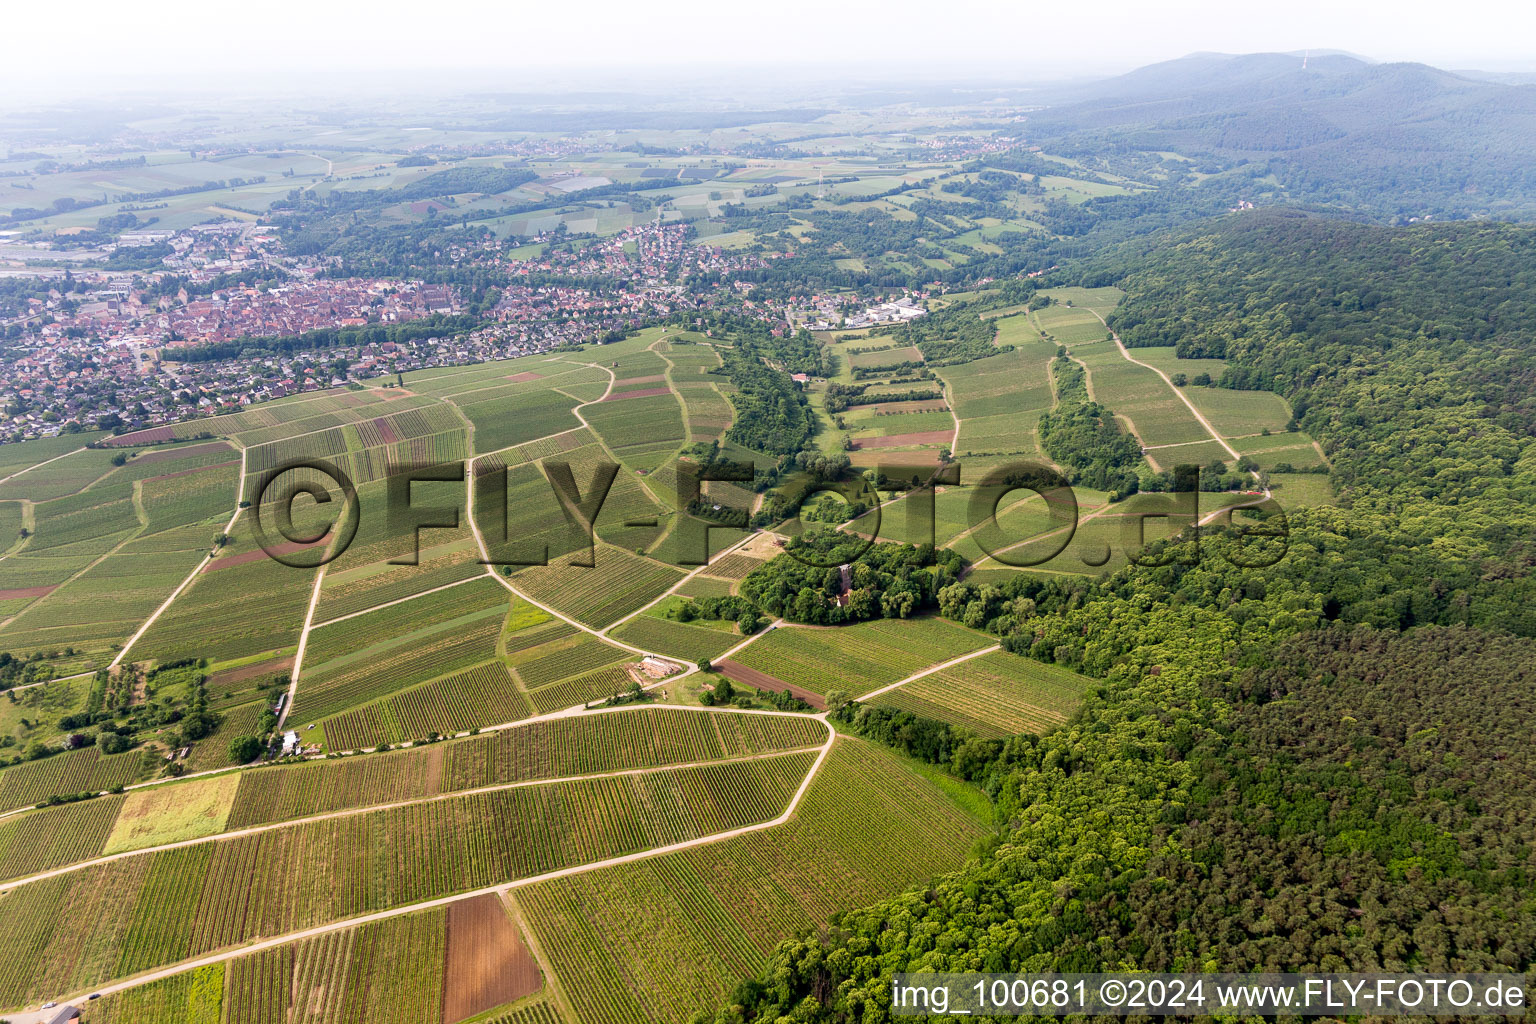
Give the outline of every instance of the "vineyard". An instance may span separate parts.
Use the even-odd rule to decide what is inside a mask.
[[[547,714],[627,691],[632,684],[632,678],[622,665],[615,665],[582,674],[560,682],[529,691],[528,695],[538,714]]]
[[[612,632],[616,639],[649,650],[655,651],[690,662],[715,658],[745,638],[735,633],[720,629],[689,625],[642,613]]]
[[[593,628],[600,628],[638,609],[676,583],[685,574],[673,567],[614,548],[599,545],[593,568],[557,564],[524,569],[514,575],[513,582],[519,590]]]
[[[826,727],[814,720],[795,716],[748,715],[641,707],[580,717],[540,721],[514,729],[456,742],[448,747],[444,770],[445,788],[455,790],[512,782],[731,758],[814,747],[826,741]]]
[[[93,857],[102,850],[124,799],[119,796],[109,796],[0,819],[0,879],[16,878]]]
[[[541,720],[511,729],[418,748],[302,765],[273,767],[243,773],[226,825],[230,829],[495,785],[620,770],[681,764],[814,747],[826,739],[825,726],[801,717],[678,711],[639,707],[566,719]]]
[[[1091,680],[1070,671],[1004,652],[993,652],[922,678],[876,698],[874,704],[907,710],[914,714],[962,726],[984,737],[1001,737],[1023,733],[1039,733],[1062,723],[1074,712]]]
[[[224,1020],[232,1024],[285,1024],[289,1021],[303,1021],[307,1024],[418,1024],[442,1021],[443,961],[447,937],[447,910],[433,909],[333,932],[230,960],[226,989]]]
[[[770,631],[734,655],[733,660],[787,683],[824,695],[839,688],[852,697],[897,681],[924,668],[990,645],[988,637],[937,618],[923,619],[882,619],[827,629],[784,626]]]
[[[755,569],[764,564],[765,560],[738,553],[733,553],[714,560],[709,564],[705,573],[709,576],[733,581],[743,579]]]
[[[901,890],[951,866],[982,831],[982,824],[962,812],[942,791],[894,755],[856,740],[840,739],[794,818],[784,826],[660,857],[523,888],[517,897],[581,1024],[645,1024],[686,1020],[696,1011],[716,1006],[740,979],[761,969],[775,943],[827,921],[833,914]]]
[[[466,398],[478,397],[472,393],[454,400],[474,425],[474,442],[476,452],[492,452],[578,427],[580,423],[571,410],[578,403],[569,397],[550,388],[517,396],[516,400],[498,399],[467,403]]]
[[[135,781],[140,777],[142,765],[141,754],[134,752],[104,757],[94,747],[55,755],[41,760],[27,762],[0,771],[0,811],[36,804],[56,795],[103,791]]]
[[[536,648],[531,648],[514,663],[514,670],[525,687],[532,689],[547,685],[558,680],[633,657],[629,652],[584,633],[578,637],[559,641]]]
[[[316,721],[380,697],[390,696],[407,686],[472,665],[493,655],[508,611],[507,593],[487,578],[322,627],[313,632],[295,705],[307,721]]]
[[[622,463],[631,469],[648,472],[655,469],[683,443],[685,430],[679,400],[669,392],[600,403],[586,407],[584,416]]]
[[[114,994],[91,1004],[82,1024],[219,1024],[227,1019],[258,1024],[259,1018],[227,1018],[223,1016],[227,967],[221,963],[207,966]]]
[[[484,567],[478,563],[478,554],[470,540],[458,544],[420,552],[420,565],[375,565],[361,567],[350,574],[328,573],[316,612],[316,622],[321,623],[453,583],[469,580],[484,574]]]
[[[253,940],[372,911],[382,910],[768,820],[779,814],[811,766],[814,754],[798,753],[762,759],[509,789],[319,821],[107,862],[11,889],[0,901],[7,928],[0,935],[0,1005],[15,1005],[44,997],[53,989],[84,986]]]
[[[359,750],[387,743],[424,739],[433,734],[447,736],[468,729],[505,723],[527,717],[531,712],[528,702],[501,662],[487,662],[325,720],[326,747],[331,750]]]
[[[504,665],[498,661],[480,665],[402,693],[388,701],[396,721],[401,727],[401,737],[424,737],[434,732],[446,735],[476,727],[513,721],[529,716],[530,709],[526,699],[517,689]]]
[[[215,520],[221,522],[228,517],[234,506],[240,481],[239,464],[235,462],[171,476],[146,479],[141,486],[141,499],[148,516],[148,531],[153,532]]]
[[[281,564],[266,556],[255,543],[248,513],[242,513],[232,532],[232,539],[145,634],[133,651],[135,659],[177,660],[188,657],[206,657],[213,661],[231,660],[294,646],[302,626],[313,573]]]

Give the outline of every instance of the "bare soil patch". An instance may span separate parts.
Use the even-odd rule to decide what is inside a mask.
[[[603,401],[607,402],[669,394],[671,389],[665,387],[653,387],[609,394]]]
[[[214,673],[207,679],[207,687],[212,688],[233,684],[264,675],[291,671],[295,659],[292,655],[282,658],[267,660]]]
[[[541,379],[541,375],[531,371],[525,371],[514,374],[507,375],[506,379],[515,383],[521,383]]]
[[[443,1021],[447,1024],[455,1024],[492,1008],[537,993],[543,984],[536,962],[498,896],[491,894],[450,904],[445,965]]]
[[[25,599],[42,597],[52,592],[59,585],[41,585],[26,588],[0,589],[0,600]]]
[[[143,453],[133,460],[135,464],[148,464],[223,451],[234,451],[231,445],[223,441],[214,441],[207,443]]]
[[[732,680],[760,690],[779,692],[786,690],[820,710],[825,710],[826,705],[823,696],[799,686],[787,683],[759,670],[751,668],[728,659],[715,663],[714,667],[723,675]]]
[[[886,435],[853,440],[855,449],[877,449],[903,447],[927,444],[945,444],[953,439],[953,431],[949,430],[932,431]]]
[[[381,417],[372,421],[385,443],[390,444],[397,443],[400,439],[398,435],[395,431],[391,422],[387,418]]]

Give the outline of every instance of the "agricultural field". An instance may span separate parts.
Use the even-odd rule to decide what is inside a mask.
[[[1090,390],[1094,398],[1131,424],[1135,433],[1146,447],[1206,440],[1211,436],[1179,398],[1172,387],[1153,370],[1126,360],[1114,344],[1084,348],[1072,347],[1070,351],[1087,365]]]
[[[853,697],[899,680],[926,667],[991,645],[991,638],[938,618],[882,619],[831,628],[784,626],[772,629],[734,655],[731,660],[768,675],[781,682],[824,696],[834,690],[841,690]]]
[[[686,431],[678,398],[663,383],[610,394],[607,399],[586,407],[582,414],[624,467],[641,472],[651,472],[661,466],[683,443]]]
[[[1085,345],[1106,341],[1109,337],[1108,327],[1090,309],[1070,307],[1060,303],[1032,311],[1029,315],[1035,328],[1044,339],[1052,344],[1072,346]]]
[[[311,723],[495,656],[497,642],[511,607],[510,594],[493,580],[484,578],[313,629],[294,703],[296,722]]]
[[[1056,347],[1040,341],[1019,340],[1013,350],[979,360],[938,368],[961,428],[952,453],[958,458],[990,454],[1039,453],[1034,427],[1041,413],[1052,408],[1053,391],[1048,368]]]
[[[16,878],[89,858],[100,853],[113,827],[125,797],[108,796],[86,801],[33,811],[0,820],[0,880]]]
[[[745,638],[739,634],[705,625],[692,625],[673,621],[649,614],[640,614],[612,632],[617,640],[689,662],[715,658]]]
[[[70,795],[83,792],[100,792],[137,781],[145,771],[141,754],[135,751],[105,757],[94,747],[54,755],[40,760],[25,762],[0,771],[0,810],[8,810],[36,804],[56,795]]]
[[[695,1011],[715,1007],[741,978],[758,972],[776,943],[829,919],[836,911],[857,906],[946,870],[982,831],[983,824],[906,761],[854,738],[840,738],[790,823],[722,842],[515,890],[515,897],[581,1024],[645,1024],[688,1019]]]
[[[1179,358],[1176,353],[1176,346],[1138,347],[1129,350],[1133,358],[1153,366],[1171,376],[1180,372],[1191,378],[1202,373],[1208,374],[1214,379],[1219,379],[1227,366],[1227,360],[1212,358]]]
[[[605,545],[599,545],[595,551],[594,566],[586,567],[567,563],[525,568],[512,576],[511,581],[519,591],[593,628],[601,628],[640,608],[678,582],[685,574],[679,569]]]
[[[0,901],[9,927],[0,938],[0,1006],[32,1001],[53,990],[93,984],[268,935],[278,935],[373,910],[381,910],[769,820],[779,814],[811,766],[814,755],[806,753],[641,774],[510,789],[284,827],[219,842],[207,842],[110,861],[11,889]],[[90,943],[81,943],[73,929],[58,927],[61,908],[83,899],[91,906]]]
[[[103,432],[92,431],[75,434],[63,434],[53,437],[0,445],[0,480],[6,480],[27,472],[32,467],[75,451],[106,436]]]
[[[1024,733],[1039,733],[1065,722],[1092,681],[1078,674],[1003,651],[992,652],[929,675],[874,698],[874,705],[899,708],[917,715],[961,726],[983,737],[998,738]]]
[[[127,796],[101,852],[109,855],[126,851],[170,844],[217,834],[223,831],[228,820],[241,780],[238,774],[228,774],[207,779],[137,790]]]
[[[171,1024],[178,1021],[187,1024],[218,1024],[227,1019],[224,1015],[227,973],[226,964],[217,963],[175,975],[155,982],[116,993],[91,1004],[82,1020],[86,1024]],[[253,1016],[236,1019],[260,1022],[262,1018]]]

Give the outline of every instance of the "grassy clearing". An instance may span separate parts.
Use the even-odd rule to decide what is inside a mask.
[[[139,790],[128,795],[103,849],[108,854],[163,845],[220,833],[226,826],[241,779],[238,773],[230,773],[223,776]]]

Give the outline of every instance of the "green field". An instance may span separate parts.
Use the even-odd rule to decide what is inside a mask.
[[[853,697],[896,681],[929,666],[989,645],[991,638],[937,618],[883,619],[832,628],[783,626],[771,630],[732,657],[733,661],[768,674],[781,681],[824,695],[840,689]]]
[[[1063,723],[1075,709],[1091,680],[1078,674],[1002,651],[989,653],[932,674],[875,698],[876,705],[903,709],[917,715],[961,726],[983,737],[1000,737],[1027,732],[1038,733]]]
[[[0,899],[8,927],[0,937],[0,1005],[15,1005],[240,943],[362,913],[411,903],[768,820],[779,814],[811,766],[814,755],[807,753],[587,781],[510,789],[296,825],[237,838],[129,857],[13,888]],[[84,908],[78,918],[62,912],[69,906]]]
[[[757,973],[776,943],[827,920],[834,913],[900,890],[952,865],[981,830],[981,825],[906,761],[855,739],[841,738],[789,824],[724,842],[520,890],[516,897],[581,1024],[621,1024],[687,1020],[695,1011],[714,1007],[742,977]]]

